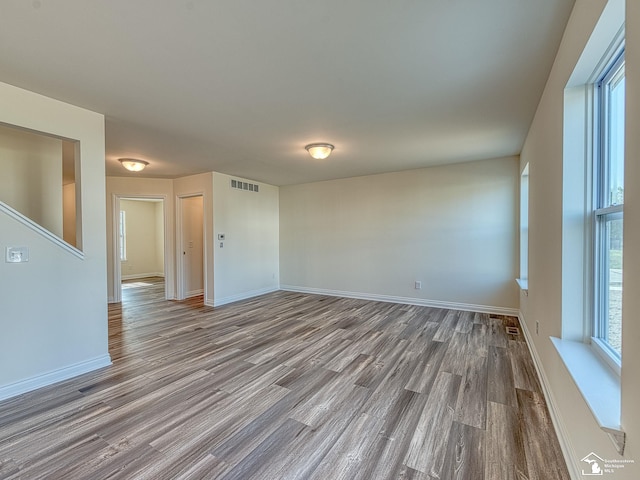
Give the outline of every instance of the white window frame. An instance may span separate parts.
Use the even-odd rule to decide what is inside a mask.
[[[528,162],[523,169],[520,178],[520,273],[518,282],[522,290],[528,291],[528,254],[529,246],[528,244],[529,236],[529,163]]]
[[[615,371],[620,375],[621,365],[621,355],[607,342],[608,330],[608,287],[609,283],[608,252],[605,235],[607,221],[622,219],[624,205],[616,203],[609,198],[609,168],[610,164],[609,145],[610,136],[609,123],[609,85],[624,74],[624,46],[620,45],[602,72],[595,84],[594,93],[596,97],[594,102],[595,108],[593,126],[594,149],[592,197],[594,202],[592,227],[593,249],[593,270],[591,344],[596,353]]]

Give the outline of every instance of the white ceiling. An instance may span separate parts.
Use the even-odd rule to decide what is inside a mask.
[[[204,0],[1,0],[0,5],[0,81],[106,114],[106,174],[128,176],[116,158],[137,157],[151,162],[143,174],[149,177],[174,177],[207,171],[216,171],[278,185],[298,183],[514,155],[519,153],[547,78],[574,0]],[[303,148],[308,142],[333,142],[335,152],[323,162],[311,159]]]

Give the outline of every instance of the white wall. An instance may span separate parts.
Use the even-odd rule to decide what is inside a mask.
[[[580,459],[592,451],[607,459],[620,459],[608,437],[599,427],[549,339],[550,335],[560,337],[563,333],[562,285],[563,275],[563,123],[564,89],[605,5],[607,0],[578,1],[568,24],[551,73],[521,154],[521,165],[530,164],[529,203],[529,296],[521,295],[521,311],[529,332],[535,332],[535,321],[540,322],[540,334],[533,336],[533,348],[540,360],[557,408],[559,419],[565,429],[567,443],[575,458],[568,459],[576,470],[580,470]],[[622,427],[628,435],[625,459],[636,460],[615,473],[615,479],[640,479],[640,418],[638,376],[640,369],[640,329],[636,320],[640,301],[634,293],[640,290],[640,251],[633,246],[640,244],[640,171],[637,160],[640,155],[640,147],[637,130],[640,119],[640,16],[640,4],[635,0],[628,0],[626,17],[627,131],[625,178],[625,234],[623,324]],[[573,287],[580,290],[582,284]]]
[[[125,211],[126,233],[126,261],[121,262],[121,278],[126,279],[153,276],[164,276],[163,264],[164,248],[164,224],[162,202],[154,202],[142,200],[132,200],[120,199],[120,210]]]
[[[518,306],[518,291],[515,281],[518,271],[518,199],[519,181],[518,158],[512,157],[456,165],[284,187],[280,188],[280,236],[281,282],[283,288],[300,290],[321,291],[365,297],[495,311],[514,311]],[[414,281],[423,282],[421,291],[414,288]]]
[[[114,209],[117,198],[136,197],[150,197],[163,199],[165,207],[164,215],[166,234],[165,238],[167,261],[164,266],[165,277],[175,279],[175,252],[174,231],[175,205],[173,189],[173,180],[167,179],[153,179],[134,177],[106,177],[106,206],[107,266],[108,302],[114,302],[119,296],[120,283],[114,271],[115,261],[119,262],[118,246],[114,227],[117,220],[117,213]],[[166,296],[170,299],[175,298],[175,282],[169,280],[166,284]]]
[[[8,246],[25,246],[31,251],[28,263],[13,264],[0,262],[0,329],[0,398],[12,395],[83,372],[109,364],[106,288],[104,173],[104,116],[8,85],[0,83],[0,122],[80,141],[82,230],[83,255],[74,253],[7,214],[0,212],[0,252]],[[62,192],[57,198],[61,205]]]
[[[625,164],[624,263],[623,335],[622,339],[624,355],[622,370],[622,427],[627,433],[627,457],[636,459],[635,469],[628,469],[635,473],[627,478],[640,478],[640,384],[638,380],[640,373],[640,323],[637,316],[640,308],[640,269],[640,251],[637,247],[640,243],[640,161],[640,136],[638,130],[640,123],[640,3],[636,0],[627,0],[626,5],[626,136]]]
[[[219,305],[276,290],[279,284],[279,268],[278,187],[260,183],[260,193],[234,190],[230,188],[230,177],[219,173],[211,172],[169,180],[161,179],[107,177],[107,216],[109,301],[115,301],[114,294],[118,286],[114,284],[113,258],[117,254],[113,227],[113,206],[115,197],[160,196],[167,198],[165,217],[168,235],[167,240],[168,261],[164,268],[167,281],[167,298],[177,298],[179,277],[177,270],[177,256],[182,254],[176,234],[178,224],[176,207],[180,199],[197,195],[203,198],[204,278],[204,300],[207,305]],[[227,239],[221,249],[217,240],[217,233],[226,233]]]
[[[63,238],[62,179],[62,140],[53,137],[8,127],[0,126],[0,193],[0,200],[17,210],[59,237]]]
[[[217,173],[213,173],[214,211],[214,244],[215,306],[275,290],[279,283],[279,191],[278,187]],[[245,191],[231,188],[230,183],[232,178],[259,185],[259,192]],[[222,248],[218,239],[217,234],[225,234]]]

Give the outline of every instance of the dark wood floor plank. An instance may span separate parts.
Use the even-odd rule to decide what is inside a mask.
[[[471,354],[466,356],[466,362],[462,377],[462,381],[457,401],[455,418],[457,422],[483,430],[485,430],[486,426],[487,391],[488,379],[488,361],[486,357]]]
[[[317,428],[307,427],[296,441],[288,445],[286,454],[274,460],[264,471],[264,478],[280,478],[306,480],[310,477],[359,413],[369,393],[366,388],[356,387],[351,391],[342,404],[339,411],[333,411],[326,416],[323,423]]]
[[[542,393],[533,361],[531,355],[525,342],[514,340],[509,340],[509,351],[513,373],[515,388],[520,389],[527,390],[538,393]]]
[[[487,326],[481,323],[474,323],[471,331],[469,334],[469,351],[474,353],[475,355],[484,356],[484,357],[488,356],[488,349]]]
[[[273,468],[275,462],[266,462],[265,459],[272,459],[278,456],[293,443],[300,433],[308,428],[304,425],[292,419],[286,419],[277,429],[254,450],[241,461],[236,466],[223,476],[223,480],[243,480],[251,478],[279,478],[269,475],[269,470]]]
[[[507,348],[509,339],[506,333],[505,326],[502,320],[498,318],[494,317],[490,317],[488,325],[488,344],[491,346],[503,348]]]
[[[193,417],[217,408],[229,397],[228,393],[217,390],[211,384],[212,376],[205,376],[197,379],[181,388],[175,384],[173,389],[163,391],[161,395],[146,397],[116,409],[99,419],[97,424],[90,426],[112,445],[119,444],[124,442],[149,443],[186,422]]]
[[[387,338],[381,342],[382,347],[375,356],[376,360],[366,367],[354,381],[358,385],[369,388],[373,391],[379,386],[386,377],[388,373],[394,366],[402,354],[407,350],[408,343],[407,339]]]
[[[517,389],[519,419],[523,436],[529,439],[525,444],[525,449],[530,480],[541,480],[549,478],[554,478],[560,480],[569,480],[570,476],[566,467],[562,461],[561,449],[556,436],[552,433],[553,429],[549,413],[541,394],[526,390]]]
[[[419,420],[405,459],[405,464],[409,467],[432,476],[440,477],[447,445],[442,439],[447,438],[453,421],[455,408],[461,380],[459,376],[444,372],[440,372],[429,395],[426,405]]]
[[[463,333],[467,334],[470,333],[473,327],[475,315],[474,312],[470,312],[466,311],[461,313],[458,321],[456,325],[455,331],[459,333]]]
[[[264,412],[288,393],[287,389],[274,385],[255,392],[250,397],[241,397],[232,395],[216,403],[217,416],[213,418],[205,414],[195,415],[150,442],[151,446],[157,450],[179,456],[191,448],[212,448],[221,443],[234,432],[251,422],[255,415]]]
[[[549,475],[566,470],[540,389],[533,363],[522,334],[506,334],[504,326],[518,326],[517,318],[433,308],[280,291],[217,308],[203,305],[201,296],[181,302],[164,300],[164,280],[151,278],[124,282],[122,304],[109,305],[109,349],[114,365],[0,403],[0,479],[40,478],[165,480],[219,478],[250,480],[347,478],[357,480],[531,479],[566,478]]]
[[[500,403],[488,401],[487,426],[485,444],[485,478],[494,478],[495,472],[515,470],[518,479],[529,479],[525,448],[525,439],[522,434],[517,408]]]
[[[513,464],[509,464],[497,463],[494,462],[486,466],[485,480],[528,480],[525,476],[520,475],[516,472],[516,468]]]
[[[405,390],[405,386],[409,380],[414,370],[419,364],[417,358],[417,353],[405,349],[397,358],[397,362],[390,367],[387,371],[385,376],[376,387],[371,389],[372,393],[363,407],[364,411],[373,416],[379,418],[384,418],[388,415],[395,398],[403,394]]]
[[[471,353],[469,350],[469,334],[455,331],[448,343],[447,351],[443,360],[441,370],[457,375],[463,375],[465,371],[466,361],[467,355]]]
[[[371,445],[377,437],[373,433],[379,431],[383,419],[363,413],[350,424],[310,476],[310,480],[352,480],[367,459],[367,454]]]
[[[377,436],[368,453],[366,462],[354,477],[354,480],[389,479],[402,478],[402,471],[407,468],[404,462],[404,458],[413,437],[414,432],[426,403],[427,395],[422,395],[405,389],[394,401]]]
[[[466,425],[457,422],[453,422],[448,438],[447,449],[442,472],[439,478],[450,480],[483,480],[485,468],[484,465],[485,460],[484,455],[484,439],[485,441],[484,429],[479,429]]]
[[[433,339],[435,341],[444,342],[448,342],[453,334],[461,314],[461,312],[452,310],[448,311],[445,317],[442,321]]]
[[[404,388],[419,393],[427,393],[431,390],[441,366],[448,347],[447,343],[433,341],[428,344],[426,349],[420,355],[418,364],[406,384]]]
[[[511,360],[508,350],[504,348],[493,346],[489,347],[488,370],[488,401],[501,403],[516,407],[517,401],[512,369]]]

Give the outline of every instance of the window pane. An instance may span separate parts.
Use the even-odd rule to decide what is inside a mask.
[[[595,285],[595,304],[594,335],[607,345],[612,357],[621,358],[622,297],[623,293],[622,276],[624,181],[625,75],[625,65],[622,53],[606,72],[600,82],[600,104],[597,137],[601,147],[594,182],[594,195],[597,199],[596,218],[596,235],[595,242],[597,263]]]
[[[619,215],[610,215],[604,221],[604,229],[602,246],[604,247],[603,258],[602,292],[603,298],[602,318],[603,336],[605,340],[620,356],[621,354],[622,287],[623,227],[623,218]]]
[[[624,128],[625,103],[625,87],[624,64],[610,85],[609,102],[609,150],[608,154],[609,166],[608,204],[602,206],[615,205],[619,205],[624,203]]]

